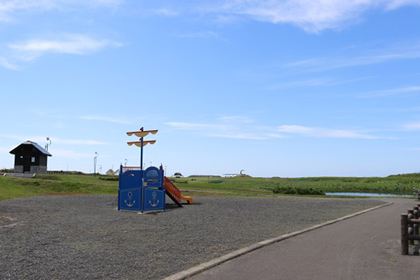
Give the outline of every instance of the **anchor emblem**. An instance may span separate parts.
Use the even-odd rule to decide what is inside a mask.
[[[131,207],[137,202],[133,199],[132,198],[133,194],[132,194],[131,190],[130,193],[129,191],[127,195],[128,197],[128,203],[126,198],[126,200],[124,200],[124,201],[128,207]]]
[[[155,207],[159,204],[159,200],[157,198],[157,194],[158,193],[154,192],[152,194],[152,198],[153,199],[149,200],[149,204],[153,207]]]

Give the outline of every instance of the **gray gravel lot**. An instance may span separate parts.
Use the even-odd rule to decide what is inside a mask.
[[[194,197],[196,204],[179,208],[169,202],[166,212],[140,215],[132,212],[119,212],[115,210],[115,195],[78,195],[76,196],[40,196],[19,198],[0,202],[0,279],[159,279],[253,243],[294,231],[384,203],[380,200],[368,199],[303,198],[199,197]]]

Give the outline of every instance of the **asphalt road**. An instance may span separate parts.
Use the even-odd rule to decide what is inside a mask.
[[[300,280],[308,279],[337,280],[356,279],[383,280],[390,279],[395,280],[399,279],[408,280],[420,279],[420,256],[402,256],[400,252],[400,214],[417,205],[417,201],[405,199],[386,199],[394,204],[312,231],[282,241],[247,254],[208,270],[189,279],[195,280],[224,279],[234,280],[259,279],[267,280],[272,279],[293,279]]]

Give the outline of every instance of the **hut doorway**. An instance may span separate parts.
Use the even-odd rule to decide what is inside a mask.
[[[24,156],[24,161],[23,172],[30,172],[31,162],[31,157],[27,156]]]

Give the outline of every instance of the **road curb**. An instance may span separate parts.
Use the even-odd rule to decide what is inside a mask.
[[[307,232],[329,225],[363,214],[367,212],[375,210],[393,204],[392,201],[384,204],[374,207],[355,213],[333,220],[329,221],[316,225],[301,230],[286,234],[259,242],[238,250],[232,252],[207,262],[203,263],[199,265],[177,273],[164,278],[164,280],[183,280],[200,273],[206,270],[238,257],[251,252],[258,249],[272,244]]]

